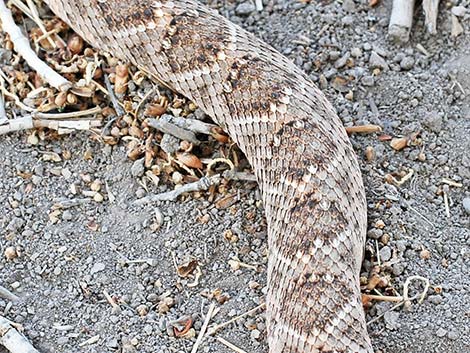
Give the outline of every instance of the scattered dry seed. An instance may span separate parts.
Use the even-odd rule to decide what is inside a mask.
[[[90,185],[90,189],[93,191],[97,192],[101,190],[102,182],[97,179],[98,180],[94,180]]]
[[[10,246],[11,247],[7,247],[4,252],[4,257],[5,255],[6,259],[10,261],[18,257],[18,253],[17,252],[16,247]]]
[[[143,317],[147,315],[149,311],[149,308],[144,304],[140,304],[136,309],[136,310],[139,315],[139,316]]]
[[[71,53],[74,54],[78,54],[82,51],[84,43],[83,44],[83,39],[79,36],[75,34],[68,39],[67,46]]]
[[[367,146],[365,152],[365,156],[367,161],[372,161],[376,158],[376,154],[374,148],[371,146]]]
[[[120,95],[125,93],[127,89],[127,85],[129,77],[129,73],[128,66],[126,65],[117,65],[115,69],[116,73],[114,81],[115,87],[114,89],[116,94]]]
[[[104,198],[103,195],[97,192],[93,197],[94,201],[99,202],[103,202]]]
[[[420,258],[424,260],[426,260],[430,259],[431,255],[430,251],[427,249],[423,248],[420,253]]]

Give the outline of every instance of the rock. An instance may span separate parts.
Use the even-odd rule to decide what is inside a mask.
[[[355,58],[357,58],[361,56],[362,54],[362,50],[360,48],[356,47],[352,49],[351,50],[351,55]]]
[[[455,330],[451,330],[453,331],[449,331],[447,337],[451,340],[457,340],[459,337],[459,333]]]
[[[383,231],[381,229],[373,228],[374,229],[370,229],[367,233],[367,236],[370,238],[374,239],[378,239],[383,235]]]
[[[425,117],[424,121],[424,125],[428,127],[430,130],[437,133],[441,131],[442,127],[443,120],[441,114],[435,111],[430,111]]]
[[[380,250],[380,255],[381,261],[389,261],[391,259],[392,253],[391,248],[389,246],[385,246],[381,249]]]
[[[334,64],[334,67],[337,69],[341,68],[345,66],[349,57],[349,53],[347,53],[337,60],[336,61]]]
[[[362,84],[369,87],[374,86],[375,82],[374,77],[371,75],[365,75],[361,80]]]
[[[467,198],[464,198],[462,202],[464,209],[468,215],[469,213],[470,215],[470,197],[465,197]]]
[[[370,56],[369,59],[369,63],[372,68],[376,68],[383,69],[383,70],[388,69],[388,65],[385,60],[374,51],[372,51]]]
[[[250,335],[252,339],[257,340],[260,338],[261,334],[261,332],[259,330],[255,329],[251,331]]]
[[[343,9],[347,12],[351,12],[351,13],[355,11],[356,10],[356,6],[353,0],[344,0],[342,5]]]
[[[413,68],[415,62],[413,58],[408,56],[405,56],[400,62],[400,67],[404,70],[409,70]]]
[[[387,329],[392,330],[398,329],[400,327],[399,320],[400,313],[398,312],[393,311],[389,311],[384,314],[384,321]]]
[[[439,337],[443,337],[447,334],[447,330],[443,329],[444,328],[440,328],[436,331],[436,335]]]
[[[135,177],[141,177],[144,173],[145,169],[144,165],[145,161],[145,158],[142,158],[135,161],[134,162],[131,168],[131,174]]]
[[[466,13],[466,8],[463,6],[453,6],[451,10],[452,14],[458,17],[463,17]]]
[[[255,5],[250,1],[246,2],[245,2],[238,5],[235,10],[235,13],[240,16],[247,16],[249,15],[256,10]]]
[[[91,269],[90,272],[91,276],[92,275],[99,272],[104,270],[105,268],[105,264],[103,263],[95,263]]]
[[[65,210],[62,215],[62,219],[66,221],[69,221],[73,219],[73,216],[70,210]]]

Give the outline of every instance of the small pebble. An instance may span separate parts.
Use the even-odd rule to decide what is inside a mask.
[[[470,197],[465,197],[467,198],[464,198],[462,202],[464,209],[467,214],[470,214]]]
[[[440,328],[436,331],[436,335],[439,337],[443,337],[447,334],[447,330],[443,329],[444,328]]]
[[[415,62],[413,58],[408,56],[405,56],[400,62],[400,67],[404,70],[409,70],[413,68]]]
[[[105,264],[103,263],[95,263],[91,269],[90,272],[91,276],[92,275],[99,272],[104,270],[105,268]]]
[[[387,69],[388,67],[388,65],[385,60],[374,51],[372,51],[370,56],[369,59],[369,63],[372,68]]]
[[[238,5],[235,9],[235,13],[240,16],[247,16],[249,15],[256,10],[255,6],[251,1],[247,1]]]

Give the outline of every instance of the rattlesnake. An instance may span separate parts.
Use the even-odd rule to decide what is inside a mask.
[[[372,352],[360,296],[359,279],[366,229],[366,205],[361,175],[355,155],[341,122],[325,97],[300,69],[275,50],[249,33],[194,0],[127,0],[48,0],[51,9],[89,43],[122,59],[144,68],[179,93],[191,99],[228,132],[231,137],[245,153],[255,172],[262,194],[268,226],[269,259],[268,264],[267,320],[269,353],[358,352]]]

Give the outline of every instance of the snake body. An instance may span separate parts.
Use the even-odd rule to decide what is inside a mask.
[[[48,0],[51,9],[89,43],[122,59],[144,68],[179,93],[191,99],[228,132],[246,155],[254,170],[262,193],[268,227],[269,258],[268,263],[267,324],[269,353],[303,353],[326,352],[334,353],[372,352],[360,296],[359,277],[366,231],[366,204],[361,175],[355,155],[344,129],[332,106],[306,75],[284,56],[251,34],[194,0],[126,0]]]

